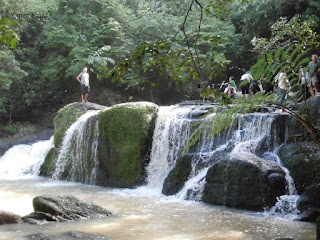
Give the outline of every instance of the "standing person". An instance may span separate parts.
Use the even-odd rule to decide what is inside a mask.
[[[311,96],[313,96],[318,93],[318,83],[317,74],[319,70],[320,72],[320,64],[318,61],[318,57],[315,53],[311,56],[311,60],[308,64],[309,79],[307,83]]]
[[[249,91],[250,83],[253,79],[254,78],[250,75],[252,74],[246,73],[241,76],[240,82],[240,86],[243,97],[243,98],[247,99],[249,95]]]
[[[287,79],[287,74],[283,72],[279,72],[275,77],[275,83],[279,84],[278,85],[277,93],[278,97],[277,102],[281,105],[283,105],[285,102],[287,95],[288,92],[290,88],[289,81],[288,77]]]
[[[88,98],[90,91],[89,78],[89,74],[87,73],[87,69],[85,66],[82,71],[76,78],[79,83],[80,83],[80,87],[81,97],[82,102],[88,102],[87,98]]]

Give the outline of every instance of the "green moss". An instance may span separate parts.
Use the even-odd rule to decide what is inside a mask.
[[[54,170],[54,164],[56,156],[56,153],[55,148],[51,148],[46,157],[43,164],[42,165],[40,169],[40,176],[50,177]]]
[[[78,109],[74,107],[70,106],[66,106],[59,110],[57,115],[54,120],[54,144],[57,149],[60,145],[62,141],[66,131],[83,113]]]
[[[100,156],[100,160],[104,161],[105,170],[108,174],[108,178],[114,182],[118,181],[123,183],[123,185],[132,186],[137,183],[142,174],[143,166],[141,159],[141,155],[145,148],[145,143],[152,118],[155,108],[150,106],[144,107],[140,107],[118,106],[99,113],[99,138],[105,140],[108,146],[104,146],[110,150],[102,151],[110,156]]]

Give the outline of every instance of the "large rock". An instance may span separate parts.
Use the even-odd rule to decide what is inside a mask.
[[[262,159],[257,158],[255,159],[241,160],[237,159],[231,160],[222,160],[216,163],[208,170],[206,178],[206,185],[203,194],[203,201],[207,203],[243,209],[254,210],[262,210],[266,207],[271,207],[277,202],[276,197],[283,195],[286,191],[286,186],[285,173],[275,162],[262,160]]]
[[[18,215],[10,212],[5,211],[1,211],[0,209],[0,225],[5,224],[19,223],[21,220],[21,216]]]
[[[192,168],[192,160],[193,156],[191,155],[184,155],[184,156],[177,160],[176,166],[172,169],[164,181],[162,192],[162,194],[167,195],[173,195],[177,193],[181,190],[188,178],[191,172]]]
[[[111,212],[99,206],[92,202],[79,199],[73,196],[56,196],[44,195],[42,196],[38,196],[33,199],[33,207],[35,212],[23,217],[23,221],[31,223],[39,223],[39,221],[64,221],[77,220],[97,218],[107,217],[111,215]]]
[[[62,142],[64,137],[67,130],[73,123],[77,121],[80,116],[87,112],[91,110],[102,110],[108,107],[100,105],[94,103],[90,103],[86,102],[86,103],[75,102],[67,105],[60,109],[54,119],[54,147],[48,153],[43,164],[42,165],[40,171],[40,176],[44,176],[49,177],[51,176],[55,168],[55,163],[57,156],[57,152]],[[68,176],[68,173],[64,174]]]
[[[318,217],[320,217],[320,184],[316,184],[309,186],[299,197],[299,198],[297,202],[297,207],[301,212],[298,217],[299,220],[304,221],[315,222]]]
[[[93,110],[102,110],[108,107],[100,105],[99,104],[91,103],[86,102],[86,103],[75,102],[67,105],[62,108],[58,111],[58,113],[54,119],[54,142],[55,148],[59,148],[62,141],[66,131],[79,117],[88,111]]]
[[[144,183],[146,176],[145,168],[148,163],[151,150],[152,140],[155,118],[158,106],[154,104],[146,102],[138,102],[136,103],[129,103],[116,105],[99,113],[99,132],[98,157],[99,165],[96,173],[98,185],[117,187],[133,187]]]
[[[295,143],[282,145],[279,150],[278,154],[284,166],[289,170],[291,175],[295,182],[296,187],[299,194],[302,194],[305,189],[309,186],[320,183],[320,158],[319,160],[320,153],[320,149],[315,143],[311,142],[301,142],[299,143]]]
[[[87,233],[78,231],[72,231],[68,232],[52,235],[40,233],[36,234],[28,235],[18,239],[19,240],[80,240],[105,240],[110,239],[102,235],[94,234]]]

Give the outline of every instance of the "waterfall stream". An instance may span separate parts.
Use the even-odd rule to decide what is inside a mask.
[[[12,148],[0,158],[0,205],[6,210],[23,214],[31,213],[32,197],[42,194],[73,194],[93,201],[114,212],[116,217],[106,220],[96,220],[41,227],[41,231],[48,233],[78,230],[101,234],[116,239],[127,239],[133,237],[138,240],[151,239],[171,240],[176,239],[221,239],[262,240],[283,237],[311,240],[315,238],[315,225],[284,220],[293,220],[297,213],[295,204],[298,197],[289,171],[283,167],[277,153],[279,146],[286,141],[287,131],[281,132],[275,127],[275,121],[281,121],[282,115],[274,113],[257,113],[240,115],[238,120],[234,119],[228,131],[211,136],[210,125],[200,123],[205,121],[211,123],[215,116],[212,105],[175,105],[173,106],[159,107],[158,115],[155,125],[150,162],[147,168],[148,176],[146,185],[136,189],[115,189],[96,187],[74,183],[75,181],[95,185],[95,171],[97,163],[98,127],[98,111],[91,111],[81,116],[67,131],[58,155],[53,179],[38,178],[39,170],[47,153],[53,146],[53,138],[47,141],[38,142],[32,145],[19,145]],[[244,157],[248,160],[252,157],[275,162],[284,170],[287,181],[288,194],[279,197],[278,201],[273,208],[261,214],[209,205],[199,203],[206,183],[206,173],[213,163],[226,156],[230,159]],[[189,177],[182,188],[175,196],[167,197],[161,194],[165,178],[184,154],[191,156],[192,168]],[[39,232],[39,228],[27,225],[19,226],[8,226],[0,226],[0,239],[7,240],[28,234]],[[201,134],[196,144],[185,152],[185,147],[197,126],[201,126]],[[58,178],[74,181],[70,183],[56,181]],[[72,168],[68,176],[63,174],[67,168]],[[183,201],[187,199],[195,201]]]
[[[89,184],[95,184],[95,177],[97,162],[97,156],[98,126],[97,115],[99,111],[89,111],[81,116],[76,122],[72,124],[68,130],[67,130],[62,143],[56,163],[55,172],[54,170],[53,177],[55,179],[64,179],[81,182]],[[63,176],[64,171],[68,168],[71,168],[69,176]]]

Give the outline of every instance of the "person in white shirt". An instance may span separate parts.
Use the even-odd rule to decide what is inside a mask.
[[[82,71],[76,78],[79,83],[80,83],[80,87],[81,97],[82,102],[88,102],[88,99],[87,101],[90,91],[89,78],[89,74],[87,73],[87,69],[85,66]]]

